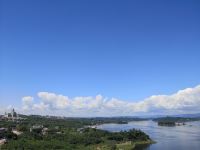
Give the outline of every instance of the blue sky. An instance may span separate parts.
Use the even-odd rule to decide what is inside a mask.
[[[70,97],[83,96],[95,96],[99,94],[109,98],[113,97],[132,102],[141,100],[152,95],[166,94],[169,95],[187,87],[196,87],[200,82],[200,71],[199,67],[200,61],[200,2],[197,0],[171,0],[165,1],[155,0],[151,1],[145,0],[133,0],[129,1],[109,0],[86,1],[78,0],[71,1],[35,0],[28,1],[24,0],[13,1],[0,0],[0,7],[0,101],[3,106],[12,105],[20,106],[22,97],[27,96],[36,96],[38,92],[43,91],[66,95]]]

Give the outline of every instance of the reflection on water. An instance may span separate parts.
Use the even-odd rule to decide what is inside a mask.
[[[130,122],[127,124],[107,124],[99,125],[98,128],[111,131],[115,131],[128,130],[133,128],[140,129],[149,135],[153,140],[157,142],[156,144],[153,144],[147,147],[142,147],[144,148],[139,147],[138,149],[152,150],[189,150],[187,149],[196,150],[200,150],[200,121],[193,122],[189,122],[184,126],[167,127],[163,126],[157,126],[157,123],[152,121],[137,121],[135,122]]]

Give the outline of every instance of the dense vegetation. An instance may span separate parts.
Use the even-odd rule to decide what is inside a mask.
[[[159,126],[174,126],[178,125],[179,126],[181,125],[185,125],[185,122],[194,121],[196,121],[200,120],[200,118],[196,117],[197,118],[182,117],[163,117],[154,119],[153,120],[157,122]]]
[[[50,118],[38,116],[27,116],[27,119],[19,122],[5,121],[0,121],[0,127],[5,127],[9,129],[5,134],[0,136],[8,138],[8,143],[2,146],[2,149],[9,149],[13,150],[14,149],[21,150],[26,149],[33,150],[44,149],[42,150],[49,149],[47,150],[56,149],[78,149],[85,150],[89,149],[93,150],[94,149],[111,150],[118,149],[125,146],[129,146],[131,150],[135,143],[140,143],[142,142],[147,143],[151,143],[151,138],[142,131],[133,129],[129,131],[114,132],[110,132],[93,128],[88,128],[87,125],[93,125],[103,123],[109,123],[113,122],[117,123],[124,123],[124,121],[128,121],[127,118],[82,118],[63,118],[65,119],[57,118]],[[45,135],[42,131],[42,129],[35,129],[30,132],[30,128],[34,125],[41,125],[45,128],[48,128],[48,131]],[[11,132],[12,127],[16,129],[24,133],[18,136],[17,136]],[[135,120],[140,120],[136,118]]]
[[[159,121],[158,124],[160,126],[175,126],[177,124],[175,122],[167,121],[161,122],[163,121]]]
[[[160,122],[177,122],[178,123],[183,122],[196,121],[200,120],[200,118],[198,117],[194,118],[186,117],[160,117],[162,118],[157,118],[153,119],[153,121]]]

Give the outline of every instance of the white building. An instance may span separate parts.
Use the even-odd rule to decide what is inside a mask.
[[[14,107],[10,113],[5,112],[4,118],[10,120],[15,121],[13,120],[18,120],[19,118],[18,114],[15,112]]]

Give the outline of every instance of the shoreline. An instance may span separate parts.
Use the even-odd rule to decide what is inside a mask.
[[[139,145],[139,147],[142,146],[151,146],[149,145],[154,144],[158,142],[151,140],[147,140],[149,141],[137,141],[135,142],[131,141],[118,144],[116,144],[117,148],[117,149],[121,149],[132,150],[133,148],[133,150],[137,148]]]

